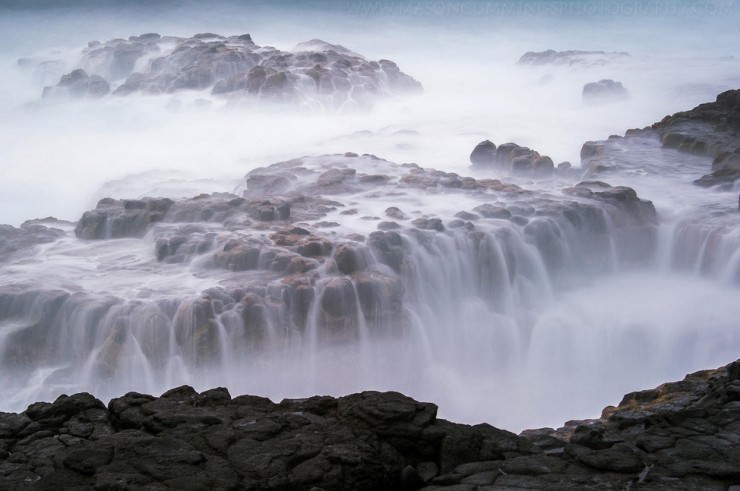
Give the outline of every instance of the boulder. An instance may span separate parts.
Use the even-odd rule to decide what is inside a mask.
[[[387,265],[397,272],[401,271],[404,255],[403,244],[403,240],[400,234],[394,231],[376,231],[369,235],[367,243],[375,255],[375,257],[378,261]]]
[[[496,160],[496,145],[489,140],[484,140],[476,145],[470,156],[470,161],[473,166],[490,166],[494,164]]]
[[[507,143],[497,146],[488,139],[477,144],[470,156],[471,165],[476,168],[498,170],[510,174],[538,178],[546,178],[552,175],[555,168],[552,159],[526,147],[520,146],[514,143]],[[460,187],[465,187],[461,181]]]
[[[359,244],[350,242],[339,243],[335,248],[333,257],[339,271],[343,274],[351,274],[365,269],[370,264],[372,260],[367,249]]]

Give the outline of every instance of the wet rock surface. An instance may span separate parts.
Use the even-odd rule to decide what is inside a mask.
[[[605,408],[600,419],[567,422],[563,428],[526,430],[519,436],[486,424],[467,426],[436,418],[437,407],[394,392],[364,392],[337,398],[325,396],[284,400],[277,404],[263,397],[244,395],[233,398],[225,388],[197,392],[189,386],[176,387],[158,397],[132,392],[111,400],[107,406],[89,394],[62,395],[52,403],[40,402],[30,405],[22,414],[0,413],[0,489],[134,489],[375,490],[606,489],[724,489],[740,483],[740,360],[721,368],[693,373],[681,381],[626,395],[618,406]]]
[[[99,98],[111,93],[118,96],[133,94],[166,94],[189,90],[206,91],[227,98],[252,98],[303,104],[315,102],[334,107],[340,107],[346,104],[364,105],[370,102],[372,98],[421,91],[421,84],[401,71],[392,60],[372,61],[343,47],[316,39],[299,44],[292,51],[282,51],[272,47],[255,45],[249,34],[228,37],[210,33],[202,33],[186,38],[149,33],[124,39],[114,39],[103,43],[92,40],[83,51],[75,69],[61,77],[58,83],[44,90],[44,98],[74,97],[79,98]]]
[[[174,202],[168,199],[116,200],[107,197],[98,202],[96,209],[85,213],[78,222],[74,232],[78,237],[84,239],[93,239],[135,237],[143,236],[150,224],[161,220]]]
[[[57,239],[64,236],[64,231],[56,227],[59,222],[58,220],[52,218],[43,220],[33,220],[25,222],[19,227],[14,227],[10,225],[0,225],[0,260],[11,257],[15,254],[23,254],[32,250],[34,246],[55,241]]]

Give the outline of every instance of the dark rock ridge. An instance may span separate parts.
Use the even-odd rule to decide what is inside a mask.
[[[581,155],[583,165],[597,172],[611,169],[620,158],[616,155],[622,151],[615,147],[631,141],[637,142],[648,139],[658,139],[663,149],[674,149],[684,153],[712,159],[711,172],[696,180],[695,184],[702,186],[724,185],[729,186],[740,177],[740,90],[731,90],[719,94],[714,102],[701,104],[690,110],[673,114],[647,128],[626,131],[625,138],[613,137],[608,141],[586,142],[582,148]],[[624,165],[623,161],[617,165]]]
[[[578,65],[582,66],[597,65],[603,65],[616,60],[630,56],[625,52],[586,51],[582,50],[577,50],[557,51],[550,49],[539,52],[528,52],[521,56],[518,63],[525,65]]]
[[[187,385],[170,390],[158,398],[133,392],[111,400],[107,406],[88,393],[61,396],[52,403],[36,402],[20,414],[0,413],[0,489],[15,490],[88,489],[105,490],[166,489],[189,490],[382,490],[469,491],[500,489],[722,489],[740,484],[740,359],[723,368],[692,373],[682,381],[664,384],[654,389],[627,394],[618,406],[605,408],[600,419],[568,422],[560,429],[527,430],[519,436],[486,424],[468,426],[436,418],[437,407],[394,392],[364,392],[341,397],[316,396],[305,399],[287,399],[276,404],[265,398],[245,395],[232,398],[227,389],[217,388],[198,393]]]
[[[551,158],[540,154],[535,150],[513,143],[507,143],[497,146],[489,140],[485,140],[476,145],[470,156],[471,165],[476,168],[494,170],[506,174],[542,178],[551,177],[555,171],[564,175],[570,171],[571,167],[570,162],[562,162],[555,166]]]
[[[628,92],[620,82],[609,79],[603,79],[596,82],[588,83],[584,85],[582,93],[583,101],[591,103],[622,100],[629,96]]]
[[[44,89],[44,97],[68,96],[97,98],[108,94],[125,95],[134,93],[163,94],[187,90],[207,90],[214,94],[231,97],[252,97],[289,102],[303,102],[316,100],[338,107],[347,103],[365,104],[373,97],[407,93],[422,90],[419,82],[400,71],[397,65],[389,60],[371,61],[343,47],[315,39],[298,45],[291,51],[282,51],[272,47],[256,45],[248,34],[228,37],[207,33],[185,38],[145,34],[124,39],[115,39],[103,43],[92,41],[83,51],[77,67],[62,77],[56,86]]]

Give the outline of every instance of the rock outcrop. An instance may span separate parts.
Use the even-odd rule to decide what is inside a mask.
[[[561,163],[556,167],[551,158],[540,154],[535,150],[513,143],[505,143],[497,146],[489,140],[485,140],[476,145],[470,156],[470,162],[474,168],[495,170],[506,174],[542,178],[552,176],[555,171],[567,172],[570,168],[570,163]]]
[[[664,384],[655,389],[627,394],[617,407],[607,407],[599,420],[570,421],[561,429],[528,430],[518,435],[484,424],[468,426],[436,418],[437,407],[394,392],[364,392],[341,397],[316,396],[305,399],[286,399],[277,404],[262,397],[244,395],[233,398],[226,389],[218,388],[199,393],[186,385],[168,391],[159,398],[133,392],[111,400],[107,406],[90,394],[62,395],[52,403],[38,401],[21,414],[0,413],[0,489],[25,490],[65,489],[292,490],[410,490],[575,489],[725,489],[740,482],[740,360],[725,367],[691,374],[681,382]]]
[[[585,142],[581,151],[582,164],[596,173],[610,170],[617,166],[636,166],[627,162],[618,154],[625,153],[616,147],[625,145],[632,141],[637,142],[654,139],[659,141],[662,148],[675,150],[700,157],[712,158],[711,167],[712,172],[696,180],[695,184],[702,186],[710,186],[721,185],[729,187],[740,177],[740,111],[740,90],[729,90],[718,95],[715,102],[701,104],[693,109],[668,116],[647,128],[628,130],[623,138],[615,136],[606,141]]]
[[[197,34],[189,39],[149,33],[124,39],[116,39],[101,43],[93,40],[83,52],[76,68],[62,77],[57,85],[44,90],[44,97],[64,96],[98,98],[112,91],[112,95],[145,94],[165,94],[188,90],[209,91],[213,94],[231,98],[247,97],[302,104],[314,102],[337,107],[347,104],[367,104],[375,97],[421,91],[421,84],[402,72],[394,62],[387,60],[372,61],[341,46],[315,39],[298,45],[292,51],[282,51],[272,47],[256,45],[248,34],[227,37],[209,33]]]
[[[724,183],[731,183],[740,178],[740,90],[731,90],[719,94],[714,102],[702,104],[688,111],[680,112],[665,118],[651,127],[659,135],[664,146],[695,154],[712,157],[712,172],[697,180],[696,184],[703,186],[711,186]]]
[[[518,63],[524,65],[575,65],[579,66],[602,65],[630,56],[624,52],[587,51],[579,50],[556,51],[551,49],[539,52],[528,52],[521,56]]]

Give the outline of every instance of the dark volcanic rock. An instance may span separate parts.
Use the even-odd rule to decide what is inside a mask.
[[[214,94],[225,97],[248,97],[295,103],[318,103],[335,107],[367,104],[371,98],[421,91],[421,84],[402,72],[394,62],[387,60],[371,61],[341,46],[315,40],[299,44],[293,51],[281,51],[271,47],[256,45],[248,34],[227,37],[209,33],[184,38],[146,34],[125,39],[116,39],[103,43],[91,42],[83,52],[77,69],[62,77],[57,86],[45,88],[44,97],[60,95],[98,97],[111,93],[110,81],[115,95],[126,95],[134,93],[163,94],[189,90],[209,90]],[[85,70],[92,71],[98,75],[88,75]]]
[[[358,490],[485,490],[518,488],[535,489],[725,489],[740,482],[738,427],[740,423],[740,359],[724,368],[693,373],[681,381],[626,395],[617,407],[607,407],[599,420],[570,421],[563,428],[528,430],[518,436],[485,424],[470,426],[437,419],[434,404],[418,402],[397,392],[364,392],[337,398],[325,396],[284,400],[277,404],[261,397],[244,395],[233,398],[226,389],[218,388],[199,393],[186,385],[170,390],[158,398],[133,392],[111,400],[107,407],[88,393],[62,396],[52,403],[34,403],[22,414],[0,413],[0,489],[151,489]]]

